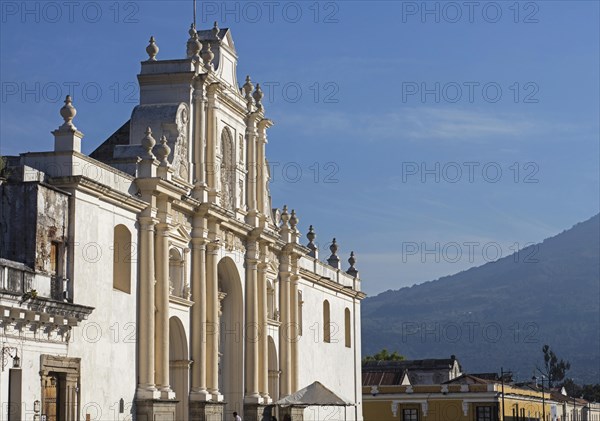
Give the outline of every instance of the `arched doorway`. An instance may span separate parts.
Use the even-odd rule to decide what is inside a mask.
[[[268,336],[268,391],[269,395],[273,401],[279,400],[279,371],[277,353],[274,340],[273,340],[272,336]]]
[[[244,385],[243,381],[244,363],[244,347],[243,324],[244,306],[241,279],[234,262],[231,258],[225,257],[218,264],[219,298],[221,302],[219,356],[219,387],[226,403],[224,419],[231,419],[234,411],[243,414]]]
[[[171,387],[175,393],[178,401],[176,408],[176,419],[186,421],[188,417],[189,372],[190,362],[188,356],[188,346],[184,328],[178,317],[171,317],[169,321],[169,357],[170,363],[169,372]]]

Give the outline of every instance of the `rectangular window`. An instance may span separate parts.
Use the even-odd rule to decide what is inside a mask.
[[[492,415],[492,407],[488,406],[479,406],[477,407],[476,408],[476,420],[479,421],[491,421],[493,420]]]
[[[50,270],[51,274],[56,275],[58,271],[59,267],[59,244],[55,242],[51,242],[50,259]]]
[[[416,409],[403,409],[403,421],[418,421],[418,410]]]

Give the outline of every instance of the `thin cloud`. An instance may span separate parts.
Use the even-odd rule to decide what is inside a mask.
[[[528,120],[520,115],[507,113],[489,113],[481,111],[422,107],[401,109],[390,113],[357,116],[340,112],[320,112],[309,116],[297,114],[283,117],[280,124],[294,126],[309,135],[328,133],[361,138],[376,141],[403,138],[416,141],[424,140],[459,141],[477,142],[489,137],[517,138],[547,131],[550,126],[536,121]],[[305,124],[310,121],[310,125]]]

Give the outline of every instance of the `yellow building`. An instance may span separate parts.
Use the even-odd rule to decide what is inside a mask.
[[[504,385],[498,380],[488,380],[466,374],[440,384],[393,384],[394,377],[406,383],[407,376],[391,376],[385,373],[379,376],[380,384],[365,384],[365,379],[375,379],[363,370],[363,400],[364,410],[363,414],[365,421],[383,421],[387,420],[414,421],[523,421],[542,420],[555,421],[559,419],[552,416],[552,403],[549,394],[527,388]]]

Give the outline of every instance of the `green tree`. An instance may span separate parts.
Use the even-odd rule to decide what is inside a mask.
[[[544,356],[544,362],[545,372],[549,382],[549,386],[553,387],[554,383],[561,382],[565,377],[566,373],[570,368],[570,363],[562,359],[559,360],[555,353],[552,350],[549,345],[545,344],[542,349]]]
[[[584,385],[583,388],[582,395],[584,399],[590,402],[600,402],[600,384],[587,384],[589,385]]]
[[[565,379],[561,386],[565,388],[566,391],[568,396],[574,397],[578,397],[582,396],[583,390],[583,389],[580,385],[576,384],[574,380],[572,379]]]
[[[373,355],[369,355],[364,358],[362,362],[375,361],[400,361],[405,360],[405,357],[401,355],[396,351],[389,353],[387,349],[383,348],[382,350]]]

